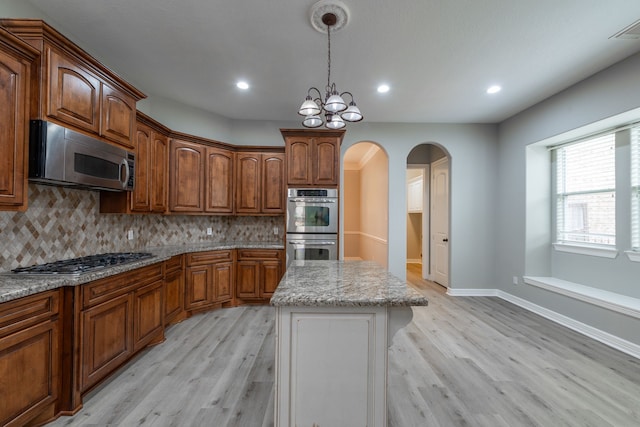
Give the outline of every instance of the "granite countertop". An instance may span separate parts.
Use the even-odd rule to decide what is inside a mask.
[[[294,261],[289,266],[270,301],[272,306],[343,307],[374,306],[426,306],[429,302],[423,295],[372,261]]]
[[[284,249],[283,242],[209,242],[195,244],[142,248],[135,251],[153,253],[153,257],[78,275],[77,277],[49,275],[22,275],[12,274],[8,272],[0,274],[0,303],[45,291],[66,286],[75,286],[135,269],[167,260],[176,255],[213,250],[238,249]]]

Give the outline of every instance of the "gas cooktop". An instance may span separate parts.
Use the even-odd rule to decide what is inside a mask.
[[[53,275],[76,276],[84,273],[93,272],[105,268],[130,263],[136,261],[153,257],[154,255],[150,253],[140,252],[124,252],[122,253],[107,253],[88,256],[25,267],[17,268],[10,271],[14,274],[43,275]]]

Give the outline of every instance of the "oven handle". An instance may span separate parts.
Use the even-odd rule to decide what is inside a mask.
[[[334,241],[310,241],[300,240],[296,240],[294,241],[288,241],[289,244],[294,245],[301,245],[312,246],[316,245],[321,246],[335,245],[337,243]]]
[[[336,203],[336,199],[319,199],[299,198],[288,198],[289,202],[293,202],[293,203],[297,202],[314,203]]]

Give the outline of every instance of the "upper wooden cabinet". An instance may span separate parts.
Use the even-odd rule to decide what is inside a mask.
[[[23,211],[27,209],[28,144],[28,132],[30,99],[29,94],[32,64],[39,53],[21,40],[0,28],[0,210]]]
[[[285,185],[284,178],[285,162],[284,155],[280,153],[248,153],[242,152],[236,154],[237,173],[236,178],[236,214],[284,214],[285,198]]]
[[[50,26],[41,20],[19,19],[1,19],[0,24],[40,51],[38,72],[34,74],[32,87],[37,89],[32,95],[31,118],[52,121],[92,136],[130,148],[134,148],[134,137],[136,118],[136,102],[146,96],[144,94],[118,76]]]
[[[340,145],[345,131],[335,131],[315,130],[311,131],[296,129],[280,129],[285,141],[285,149],[287,165],[287,185],[292,186],[310,186],[337,187],[339,183],[339,167]]]
[[[171,176],[169,192],[169,210],[173,212],[196,213],[229,214],[233,213],[233,187],[234,153],[229,150],[209,146],[193,142],[177,140],[171,140],[170,149],[170,166]]]
[[[168,189],[169,147],[168,130],[142,113],[138,113],[138,118],[134,141],[134,148],[136,156],[136,166],[134,180],[134,190],[130,192],[118,192],[102,191],[100,197],[100,213],[165,213],[168,208]]]

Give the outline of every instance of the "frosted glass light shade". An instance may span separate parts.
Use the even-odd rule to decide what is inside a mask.
[[[351,122],[355,122],[360,121],[363,119],[363,115],[361,113],[359,109],[353,101],[349,104],[349,106],[341,115],[342,118],[347,121]]]
[[[308,116],[307,115],[302,123],[304,127],[313,128],[321,126],[323,122],[321,118],[317,115],[309,115]]]
[[[331,115],[327,117],[327,121],[325,126],[330,129],[340,129],[344,127],[346,125],[342,118],[338,115]]]
[[[307,96],[305,100],[299,109],[298,114],[305,116],[311,116],[318,115],[321,110],[319,106],[314,102],[310,96]]]
[[[329,97],[325,103],[324,108],[327,112],[334,113],[344,111],[347,107],[346,103],[340,95],[335,93]]]

